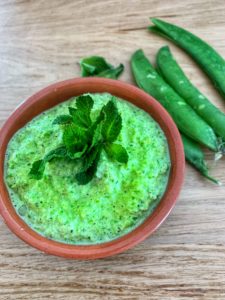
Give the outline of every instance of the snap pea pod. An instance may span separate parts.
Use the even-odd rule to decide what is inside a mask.
[[[151,18],[152,23],[156,26],[150,26],[149,29],[156,33],[160,34],[170,39],[180,47],[184,49],[202,68],[212,81],[224,98],[225,96],[225,79],[224,81],[225,73],[225,60],[219,55],[217,51],[204,41],[195,35],[188,31],[182,28],[167,22],[155,18]]]
[[[213,177],[209,176],[208,172],[208,168],[205,162],[204,158],[204,154],[200,147],[197,143],[190,139],[186,136],[182,134],[183,135],[181,135],[184,147],[185,157],[188,162],[195,168],[205,177],[213,182],[217,184],[219,184],[218,180],[214,179]]]
[[[218,151],[217,139],[214,132],[210,126],[199,116],[195,112],[168,84],[164,81],[162,77],[158,74],[145,56],[142,50],[137,50],[132,56],[131,61],[131,65],[134,76],[138,86],[144,90],[158,100],[165,108],[170,114],[174,120],[181,132],[184,133],[196,141],[215,151]]]
[[[165,46],[158,51],[156,60],[158,69],[160,73],[167,82],[196,112],[198,114],[212,127],[217,135],[225,139],[225,114],[223,113],[208,100],[190,81],[186,76],[181,68],[171,53],[169,47]]]

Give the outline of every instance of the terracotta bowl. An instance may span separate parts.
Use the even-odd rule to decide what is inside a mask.
[[[170,116],[160,104],[150,96],[141,90],[133,86],[123,82],[114,80],[98,78],[79,78],[61,82],[51,85],[32,96],[20,105],[12,114],[5,123],[0,132],[0,212],[5,222],[14,234],[30,245],[46,253],[68,258],[81,259],[96,259],[114,255],[130,248],[141,242],[153,233],[166,218],[175,204],[183,182],[185,165],[183,148],[181,139],[177,128]],[[131,232],[113,241],[94,245],[80,246],[66,244],[47,239],[31,229],[17,214],[13,207],[5,185],[3,175],[5,154],[8,142],[17,130],[22,127],[33,118],[44,111],[70,98],[87,92],[96,93],[107,92],[131,102],[147,112],[159,123],[166,136],[168,141],[171,160],[172,165],[167,189],[160,203],[151,215],[141,225]]]

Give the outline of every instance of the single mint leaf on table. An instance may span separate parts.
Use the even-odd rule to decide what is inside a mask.
[[[59,115],[53,122],[52,124],[55,125],[55,124],[62,125],[68,124],[72,123],[72,119],[73,120],[71,116],[69,115]]]
[[[114,142],[117,138],[121,130],[122,126],[122,119],[115,104],[113,100],[110,100],[105,106],[103,109],[105,116],[105,118],[102,129],[102,135],[106,143],[107,142]]]
[[[92,76],[109,78],[116,79],[120,76],[124,69],[124,68],[123,64],[118,65],[120,66],[115,67],[108,63],[103,57],[99,56],[92,56],[84,58],[80,61],[81,72],[81,76],[83,77],[87,77]]]
[[[95,76],[98,77],[109,78],[113,79],[117,79],[122,73],[124,69],[124,68],[123,64],[120,64],[120,65],[114,68],[106,70],[102,72]]]
[[[106,144],[104,148],[109,158],[113,160],[117,161],[121,163],[127,163],[128,161],[128,154],[125,148],[119,144],[112,143],[110,144]]]
[[[100,73],[104,71],[112,68],[112,65],[107,62],[103,57],[99,56],[89,56],[91,57],[86,57],[82,59],[81,58],[80,64],[82,76],[85,77],[98,75]]]

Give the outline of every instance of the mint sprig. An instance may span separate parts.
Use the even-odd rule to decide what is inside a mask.
[[[76,160],[81,162],[81,169],[75,176],[78,184],[82,185],[86,184],[92,180],[96,173],[102,150],[105,151],[109,159],[121,163],[128,163],[128,154],[125,148],[121,144],[114,143],[118,137],[122,127],[122,118],[117,109],[115,100],[113,98],[105,105],[101,109],[96,119],[93,122],[91,118],[91,113],[94,103],[92,97],[89,95],[83,95],[76,98],[76,107],[68,107],[69,113],[68,115],[58,115],[52,124],[61,126],[63,132],[62,145],[46,154],[43,159],[34,162],[30,171],[31,178],[39,180],[43,177],[46,163],[58,158],[62,158],[72,160]]]
[[[84,95],[79,97],[78,97],[76,101],[76,108],[70,107],[69,108],[69,112],[73,119],[74,123],[82,128],[86,128],[86,129],[90,127],[92,123],[90,115],[92,109],[94,104],[93,99],[88,95]]]
[[[86,184],[93,179],[94,176],[97,170],[98,162],[99,162],[102,148],[102,145],[99,143],[91,149],[91,151],[87,154],[83,160],[83,166],[80,172],[76,174],[76,179],[78,183],[78,184],[82,185]]]
[[[103,137],[106,142],[112,142],[116,140],[121,130],[122,126],[122,120],[121,116],[118,112],[118,110],[113,100],[112,100],[108,102],[103,109],[103,111],[105,115],[104,125],[102,129],[102,133]]]
[[[80,60],[81,76],[84,77],[88,77],[92,76],[97,77],[103,77],[107,78],[116,79],[121,75],[124,69],[124,65],[122,64],[121,64],[116,67],[112,66],[111,64],[107,62],[105,58],[100,56],[89,56],[91,57],[86,57]]]
[[[39,180],[40,179],[44,176],[43,175],[45,168],[46,163],[49,162],[55,158],[65,158],[67,155],[67,150],[65,146],[62,146],[50,151],[47,155],[45,155],[43,159],[36,161],[33,164],[29,174],[30,174],[31,178]]]
[[[104,148],[109,158],[115,161],[117,161],[121,163],[127,163],[128,161],[128,155],[126,150],[122,145],[114,143],[110,143],[112,144],[106,144]]]
[[[72,122],[72,117],[69,115],[61,115],[59,116],[53,121],[53,125],[57,124],[60,125],[71,124]]]

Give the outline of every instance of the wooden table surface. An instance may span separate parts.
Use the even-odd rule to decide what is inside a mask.
[[[191,167],[187,166],[185,183],[176,206],[167,220],[153,236],[135,248],[117,256],[95,261],[72,261],[45,255],[27,245],[11,233],[0,217],[0,299],[154,299],[225,299],[225,158],[215,164],[212,155],[208,151],[207,158],[214,174],[224,185],[220,187],[215,186],[198,175]],[[153,62],[157,49],[169,42],[148,32],[146,28],[149,23],[148,16],[159,17],[185,27],[209,42],[225,57],[225,1],[193,0],[184,1],[174,0],[167,1],[131,0],[57,0],[53,1],[37,0],[0,0],[0,126],[4,122],[15,107],[30,95],[51,83],[79,76],[78,60],[82,57],[95,54],[104,56],[114,64],[125,63],[126,69],[121,79],[128,82],[134,82],[130,73],[129,61],[131,54],[138,48],[143,48]],[[187,73],[196,85],[215,103],[225,111],[225,103],[214,89],[209,81],[191,59],[175,46],[171,45],[173,51]]]

